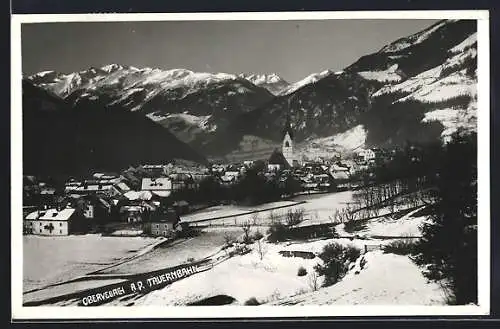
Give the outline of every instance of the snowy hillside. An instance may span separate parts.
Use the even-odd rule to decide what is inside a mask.
[[[373,251],[363,256],[365,263],[361,270],[359,263],[338,283],[332,286],[320,289],[316,291],[273,302],[271,305],[389,305],[446,305],[445,296],[440,287],[437,283],[429,283],[423,276],[420,270],[408,257],[394,254],[385,254],[381,251]],[[411,286],[407,283],[411,282]]]
[[[394,52],[398,52],[410,47],[420,44],[427,39],[440,28],[444,26],[449,23],[456,22],[452,20],[447,21],[441,21],[419,32],[408,37],[399,39],[396,41],[382,48],[380,52],[390,53]]]

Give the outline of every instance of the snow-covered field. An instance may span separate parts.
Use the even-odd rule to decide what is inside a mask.
[[[227,295],[232,297],[242,304],[251,297],[255,297],[260,301],[269,301],[309,291],[307,275],[301,277],[297,276],[298,267],[302,266],[311,274],[314,266],[320,259],[285,258],[277,253],[281,249],[281,245],[269,244],[265,243],[267,251],[262,260],[256,250],[246,255],[234,257],[216,266],[212,269],[174,283],[166,288],[152,292],[137,301],[135,305],[183,305],[217,295]]]
[[[365,253],[364,258],[366,262],[362,270],[358,265],[352,270],[339,282],[335,285],[290,298],[270,303],[274,305],[326,305],[330,304],[343,305],[445,305],[445,297],[440,286],[435,283],[431,283],[426,280],[417,266],[406,256],[391,254],[384,254],[381,250]],[[357,270],[360,274],[355,274]]]
[[[167,287],[153,292],[137,300],[135,305],[184,305],[219,295],[226,295],[236,299],[235,304],[243,304],[253,296],[261,303],[282,304],[306,304],[310,305],[323,304],[410,304],[421,305],[444,304],[444,296],[439,285],[428,283],[417,266],[406,256],[383,253],[380,249],[395,239],[371,238],[378,236],[402,238],[410,236],[417,237],[421,235],[419,229],[425,217],[412,217],[418,209],[397,220],[384,217],[368,220],[365,228],[357,233],[366,238],[336,238],[312,241],[277,243],[261,242],[263,255],[261,259],[257,242],[251,245],[252,253],[234,257],[217,265],[212,269],[174,283]],[[283,257],[278,252],[287,250],[320,253],[326,245],[332,242],[354,246],[363,251],[367,246],[365,257],[366,265],[360,268],[359,261],[343,280],[335,285],[315,292],[311,283],[315,265],[321,262],[320,258],[306,259],[295,257]],[[309,211],[316,210],[331,211],[332,207],[347,199],[348,193],[337,193],[314,198],[302,197],[311,203],[304,204]],[[297,276],[298,267],[304,267],[308,274],[301,277]],[[320,286],[323,278],[318,276],[317,282]],[[342,232],[343,223],[336,227]],[[213,232],[225,230],[212,228]]]
[[[200,260],[217,252],[225,244],[224,235],[228,232],[233,232],[234,237],[243,233],[242,228],[235,228],[212,230],[205,230],[198,236],[189,239],[176,241],[171,244],[159,247],[144,255],[122,264],[105,270],[99,273],[108,274],[127,274],[140,273],[168,268],[188,262],[188,259]]]
[[[187,222],[194,222],[202,220],[206,220],[212,218],[224,217],[239,216],[246,213],[254,211],[258,211],[270,208],[278,207],[289,206],[296,204],[296,201],[278,201],[250,207],[233,205],[225,205],[215,206],[190,214],[182,216],[181,220]],[[231,217],[226,219],[227,222],[231,220]]]
[[[352,200],[352,191],[345,191],[345,192],[321,194],[302,195],[294,197],[292,201],[280,201],[252,207],[220,206],[209,208],[200,213],[192,214],[181,218],[183,221],[192,222],[199,220],[222,216],[229,216],[224,218],[200,222],[199,225],[218,225],[227,226],[242,225],[248,222],[257,225],[270,225],[275,220],[285,220],[286,213],[290,210],[303,209],[305,221],[309,222],[320,223],[331,222],[330,217],[334,215],[335,210],[345,207],[346,203]],[[244,214],[253,210],[262,210],[255,214]],[[276,209],[268,209],[283,206],[287,207]]]
[[[94,234],[60,237],[47,237],[32,235],[23,236],[23,290],[26,291],[42,287],[49,284],[61,282],[99,269],[133,255],[140,250],[158,241],[158,239],[138,237],[105,237]]]

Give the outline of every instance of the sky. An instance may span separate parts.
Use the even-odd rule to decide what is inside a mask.
[[[386,44],[419,31],[433,24],[437,20],[382,20],[343,20],[275,21],[175,21],[151,22],[112,22],[34,23],[22,24],[22,74],[29,75],[42,71],[51,70],[68,73],[113,63],[141,68],[146,67],[166,69],[183,68],[198,72],[251,73],[276,73],[289,82],[295,82],[310,74],[329,69],[337,71],[355,62],[359,57],[377,51]]]

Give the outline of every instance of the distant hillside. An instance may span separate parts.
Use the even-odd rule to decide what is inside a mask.
[[[183,159],[205,164],[207,160],[165,129],[140,114],[117,108],[109,109],[98,106],[81,106],[73,108],[56,95],[35,86],[30,82],[23,79],[23,170],[25,174],[42,175],[72,175],[85,174],[97,170],[120,170],[136,164],[153,163],[164,163],[174,159]]]
[[[205,154],[243,153],[249,149],[245,140],[258,140],[258,144],[269,150],[269,144],[280,142],[282,130],[288,114],[295,133],[296,142],[306,154],[331,153],[336,148],[342,151],[374,146],[385,147],[401,145],[407,141],[422,142],[448,139],[451,134],[459,129],[476,131],[477,93],[477,26],[474,20],[443,20],[419,32],[388,44],[379,51],[362,57],[344,70],[336,72],[326,71],[305,79],[309,83],[292,85],[291,92],[287,91],[256,109],[239,115],[225,131],[219,131],[204,149]]]

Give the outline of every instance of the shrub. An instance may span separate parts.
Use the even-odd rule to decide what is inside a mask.
[[[290,209],[287,211],[286,218],[286,222],[288,226],[293,226],[298,224],[303,221],[304,217],[305,210],[302,208],[298,209]]]
[[[250,234],[251,226],[250,222],[247,222],[242,225],[243,232],[244,234],[243,241],[245,244],[249,244],[252,242],[252,238]]]
[[[366,220],[353,220],[351,221],[345,222],[344,226],[344,230],[349,233],[357,232],[362,230],[366,228]]]
[[[279,222],[280,214],[280,213],[273,210],[272,209],[269,213],[268,218],[269,222],[272,224]]]
[[[281,242],[286,240],[289,236],[290,231],[289,231],[288,227],[283,224],[279,222],[274,222],[271,226],[268,231],[269,236],[268,237],[268,241],[273,242]]]
[[[323,261],[323,265],[319,264],[315,266],[315,269],[320,276],[323,275],[324,279],[323,286],[329,286],[338,282],[347,272],[349,268],[349,264],[357,259],[361,253],[359,249],[351,246],[346,246],[336,243],[332,243],[325,246],[322,252],[318,255]]]
[[[262,239],[263,235],[258,229],[254,234],[253,238],[254,240],[258,240]]]
[[[236,240],[236,239],[235,235],[229,232],[227,232],[224,234],[224,238],[225,246],[227,247],[231,247],[234,243]]]
[[[195,237],[201,235],[202,232],[201,229],[188,226],[184,228],[178,233],[178,235],[179,237],[184,238]]]
[[[301,267],[303,266],[299,267],[297,275],[300,276],[305,276],[307,274],[307,270],[303,267]]]
[[[260,302],[254,297],[249,298],[247,301],[245,301],[244,305],[251,306],[256,306],[260,305]]]
[[[404,239],[396,240],[386,245],[383,249],[384,253],[392,253],[400,255],[409,255],[415,253],[416,249],[416,242],[411,239],[407,238]]]

